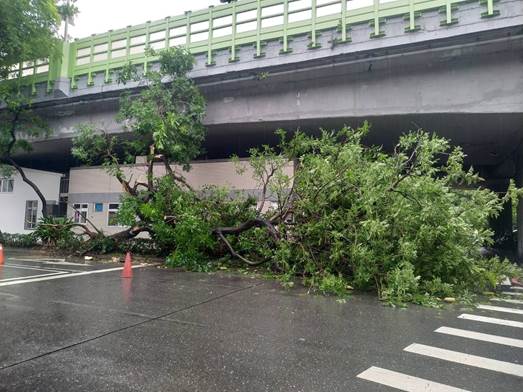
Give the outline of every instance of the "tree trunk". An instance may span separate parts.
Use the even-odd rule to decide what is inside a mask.
[[[42,215],[44,218],[48,218],[47,206],[47,202],[44,195],[40,190],[38,186],[26,176],[24,171],[22,167],[16,163],[14,159],[8,156],[7,158],[8,163],[16,169],[22,178],[24,182],[30,186],[35,192],[38,196],[41,202],[42,206]]]

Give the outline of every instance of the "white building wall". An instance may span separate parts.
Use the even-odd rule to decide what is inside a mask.
[[[13,234],[25,234],[33,232],[24,228],[25,218],[26,201],[31,200],[38,200],[38,213],[37,218],[40,219],[42,215],[41,210],[42,205],[37,195],[31,187],[25,183],[17,172],[14,172],[12,176],[14,183],[13,192],[5,193],[0,192],[0,231]],[[49,204],[58,203],[59,199],[60,184],[61,174],[25,168],[24,171],[27,177],[36,184],[44,195]]]

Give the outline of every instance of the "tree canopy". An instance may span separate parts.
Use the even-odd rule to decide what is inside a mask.
[[[0,78],[5,78],[8,74],[11,66],[18,63],[47,57],[51,55],[58,44],[57,33],[60,23],[60,18],[55,0],[0,0]]]
[[[200,154],[202,143],[205,137],[205,129],[202,123],[205,110],[205,101],[195,83],[186,75],[192,69],[195,58],[183,48],[171,48],[157,53],[151,52],[151,56],[157,54],[159,58],[157,68],[141,74],[131,63],[120,72],[119,81],[125,83],[131,80],[138,81],[146,86],[138,93],[127,93],[122,96],[119,118],[132,136],[131,138],[111,135],[88,124],[81,126],[78,134],[74,140],[73,155],[87,164],[101,164],[120,181],[128,199],[136,201],[135,206],[150,203],[161,185],[154,181],[154,164],[159,163],[173,182],[181,182],[188,186],[180,173],[176,173],[172,165],[180,165],[188,168],[190,162]],[[137,207],[132,222],[126,221],[130,227],[123,236],[134,236],[143,231],[152,232],[150,216],[144,211],[145,207]],[[132,182],[132,178],[123,169],[122,164],[135,162],[137,156],[145,156],[147,165],[147,177],[144,182]]]

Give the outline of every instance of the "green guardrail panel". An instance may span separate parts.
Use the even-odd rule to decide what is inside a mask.
[[[49,72],[34,74],[17,75],[22,84],[33,85],[47,82],[47,91],[52,90],[56,80],[62,78],[69,79],[71,88],[76,88],[78,77],[87,77],[87,85],[93,85],[96,74],[104,73],[104,83],[111,83],[114,72],[130,62],[148,69],[150,63],[158,59],[146,55],[145,51],[148,47],[158,50],[174,46],[184,46],[196,55],[206,54],[206,66],[214,66],[217,51],[229,50],[229,62],[239,61],[238,51],[244,46],[254,47],[254,58],[260,58],[265,55],[264,48],[269,41],[278,41],[281,46],[280,55],[292,53],[291,43],[295,36],[308,36],[310,50],[320,48],[321,31],[332,30],[338,32],[329,44],[334,45],[351,43],[350,33],[354,25],[366,23],[373,28],[369,38],[376,39],[385,36],[384,26],[387,18],[403,17],[406,23],[405,32],[415,32],[421,29],[417,22],[424,11],[438,11],[442,14],[441,26],[449,26],[459,22],[454,14],[458,4],[473,1],[478,1],[487,8],[480,16],[487,18],[499,15],[499,11],[494,9],[495,0],[398,0],[394,1],[372,0],[363,6],[354,9],[349,0],[240,0],[235,2],[158,20],[107,32],[64,43],[61,58],[49,60]]]

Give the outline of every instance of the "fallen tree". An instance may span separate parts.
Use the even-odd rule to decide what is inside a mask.
[[[298,276],[308,285],[325,292],[344,293],[349,285],[361,289],[376,289],[381,297],[393,303],[408,301],[428,303],[435,297],[461,295],[494,287],[501,276],[520,273],[507,262],[481,258],[480,247],[492,243],[492,232],[487,222],[499,213],[505,200],[481,186],[481,179],[472,169],[464,170],[464,155],[460,148],[451,146],[449,141],[420,130],[403,135],[391,153],[362,142],[369,131],[367,123],[358,129],[323,131],[319,137],[298,132],[290,136],[279,130],[280,145],[251,150],[248,164],[262,194],[257,200],[244,194],[231,195],[230,190],[211,187],[195,190],[185,179],[181,167],[188,170],[190,161],[198,156],[204,136],[202,121],[205,104],[195,84],[185,76],[194,63],[192,57],[181,48],[159,53],[159,68],[138,79],[145,83],[139,94],[123,97],[120,118],[134,137],[130,140],[107,134],[89,125],[83,125],[74,141],[73,154],[88,164],[102,166],[121,183],[124,194],[117,220],[128,229],[102,240],[114,243],[125,241],[146,231],[158,253],[165,255],[169,265],[200,271],[210,270],[214,261],[226,257],[253,266],[264,264],[286,282]],[[137,156],[145,156],[145,173],[139,179],[125,164],[135,162]],[[136,76],[136,70],[131,66],[122,72],[122,81]],[[238,172],[245,171],[245,163],[237,160]]]

